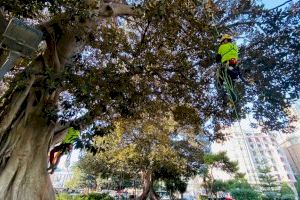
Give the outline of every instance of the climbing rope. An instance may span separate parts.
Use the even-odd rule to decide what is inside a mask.
[[[237,96],[236,91],[232,80],[228,74],[227,72],[228,68],[227,63],[225,67],[221,66],[222,67],[218,69],[217,73],[217,77],[218,85],[224,85],[225,87],[225,89],[229,96],[229,99],[231,103],[235,103],[237,101],[238,97],[238,94]],[[223,80],[225,84],[221,84],[219,81],[219,80]]]
[[[223,65],[221,68],[218,68],[217,73],[217,77],[218,85],[220,86],[223,84],[220,84],[219,79],[223,80],[225,84],[224,84],[226,92],[228,93],[229,99],[233,107],[234,112],[238,121],[238,125],[241,133],[242,134],[244,138],[246,135],[243,130],[241,124],[241,118],[237,111],[236,102],[238,100],[238,96],[235,89],[232,79],[228,76],[227,69],[228,71],[228,66],[225,66],[224,70],[222,70]],[[212,8],[211,4],[212,4],[211,0],[204,0],[203,3],[203,8],[206,9],[205,11],[204,9],[204,13],[206,16],[206,10],[208,11],[208,14],[211,18],[213,22],[216,22],[215,18],[214,13],[212,10]],[[220,34],[217,28],[218,27],[214,25],[213,27],[215,32],[219,37],[220,35]],[[239,76],[244,83],[248,85],[248,84],[244,78],[239,74]],[[247,142],[246,144],[246,150],[249,155],[250,153],[250,151]],[[252,166],[253,169],[254,167],[254,165],[251,160],[250,163]],[[210,5],[209,6],[205,6],[205,2],[207,4],[209,3]],[[250,123],[252,122],[249,119]]]
[[[235,103],[237,101],[238,97],[232,79],[229,77],[227,72],[228,68],[228,64],[227,63],[225,67],[221,66],[224,70],[222,70],[219,68],[217,72],[217,80],[219,85],[222,85],[218,82],[221,78],[224,82],[225,89],[228,94],[230,103],[233,105],[233,108],[237,118],[238,119],[240,118],[237,111]],[[212,9],[212,1],[210,0],[204,0],[203,2],[204,14],[206,17],[211,18],[213,22],[217,22],[216,21],[213,10]],[[217,28],[217,26],[213,25],[214,30],[218,37],[220,34]],[[206,11],[209,14],[207,15],[206,16]]]
[[[235,88],[232,80],[228,74],[227,72],[228,68],[228,64],[226,64],[226,66],[219,68],[217,72],[217,77],[218,85],[222,85],[219,81],[220,79],[224,81],[224,83],[225,89],[229,97],[229,100],[233,107],[234,112],[238,121],[241,132],[243,132],[240,122],[240,116],[238,113],[236,105],[236,101],[238,100],[238,95]],[[212,9],[212,4],[213,4],[211,0],[203,0],[202,3],[202,5],[204,9],[204,14],[208,19],[211,18],[211,20],[212,20],[214,24],[216,21],[213,10]],[[214,25],[212,26],[217,36],[220,36],[220,33],[217,27],[217,26]],[[244,83],[247,84],[247,83],[241,75],[239,73],[239,76]],[[224,70],[221,69],[223,68]]]

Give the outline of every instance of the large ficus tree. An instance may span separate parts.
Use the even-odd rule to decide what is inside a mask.
[[[134,9],[129,6],[115,2],[109,4],[101,1],[45,1],[41,2],[35,1],[2,1],[1,3],[4,8],[1,18],[16,15],[22,18],[38,21],[38,25],[43,32],[47,44],[47,48],[43,54],[39,56],[26,66],[25,70],[15,75],[14,79],[9,83],[10,87],[1,99],[0,135],[1,141],[0,164],[1,168],[0,173],[0,199],[54,199],[54,194],[49,177],[47,174],[47,154],[50,143],[56,141],[51,139],[58,134],[63,135],[68,125],[59,123],[56,111],[60,94],[65,88],[63,86],[67,80],[63,78],[68,64],[72,62],[69,58],[77,51],[81,51],[90,36],[96,31],[101,23],[105,24],[104,20],[109,17],[114,17],[120,15],[135,15]]]
[[[158,111],[156,115],[144,114],[143,119],[121,119],[115,122],[115,129],[112,133],[96,139],[95,143],[101,151],[95,155],[87,154],[78,162],[78,166],[84,173],[89,174],[112,177],[121,174],[125,174],[132,179],[140,178],[142,186],[142,192],[137,199],[144,200],[149,198],[154,200],[160,198],[155,191],[154,186],[157,181],[168,181],[170,184],[175,181],[180,181],[183,176],[189,178],[197,173],[203,162],[202,160],[203,150],[206,146],[206,142],[199,140],[196,135],[193,128],[188,124],[182,126],[174,121],[173,116],[169,113],[162,113]]]
[[[215,89],[214,82],[215,78],[214,53],[217,47],[216,39],[218,33],[232,32],[244,36],[250,40],[243,44],[240,68],[251,69],[245,77],[254,79],[249,87],[239,83],[237,88],[243,97],[237,107],[240,116],[251,109],[257,113],[256,117],[271,129],[286,128],[288,105],[296,98],[299,84],[299,41],[295,41],[296,31],[299,27],[299,2],[283,10],[278,9],[266,11],[251,1],[226,1],[222,0],[210,1],[181,0],[139,1],[80,0],[60,1],[21,1],[1,0],[0,33],[4,31],[9,18],[16,17],[37,25],[43,33],[47,46],[46,50],[34,59],[20,61],[10,76],[4,80],[5,87],[1,89],[0,122],[0,199],[54,199],[54,194],[47,173],[47,153],[49,146],[61,141],[69,126],[87,130],[85,143],[94,133],[100,135],[110,132],[112,121],[120,117],[141,118],[144,112],[150,113],[159,110],[174,113],[174,118],[178,123],[193,122],[202,134],[209,134],[212,139],[221,138],[219,132],[222,126],[230,124],[236,116],[233,108],[224,106]],[[1,50],[1,60],[8,53]],[[280,53],[285,53],[285,60]],[[248,102],[255,102],[249,106]],[[288,26],[290,31],[285,31]]]

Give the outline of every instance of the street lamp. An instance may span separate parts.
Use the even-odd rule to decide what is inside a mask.
[[[10,70],[15,64],[18,58],[23,57],[30,57],[33,53],[37,51],[40,43],[42,41],[43,33],[39,30],[33,27],[28,25],[19,19],[14,18],[10,20],[10,21],[3,35],[3,40],[0,44],[10,50],[9,55],[4,63],[0,69],[0,81],[6,73],[10,71]]]

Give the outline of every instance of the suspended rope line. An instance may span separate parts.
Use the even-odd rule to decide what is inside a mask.
[[[243,132],[240,122],[240,116],[238,113],[235,102],[238,100],[238,96],[234,87],[234,85],[232,79],[228,76],[227,69],[228,68],[227,63],[223,70],[218,69],[217,73],[217,77],[218,85],[221,85],[219,81],[221,79],[223,80],[225,84],[224,84],[226,92],[228,93],[230,103],[233,105],[233,109],[237,119],[238,119],[238,122],[241,132]],[[210,17],[214,24],[216,21],[213,10],[212,9],[212,4],[211,0],[205,0],[203,1],[204,15],[209,19]],[[217,27],[218,26],[213,25],[214,30],[218,37],[219,35],[220,37],[220,33]],[[242,80],[243,82],[247,82],[243,79]],[[207,11],[209,16],[206,15]]]
[[[234,87],[233,81],[232,80],[228,75],[227,70],[227,66],[225,66],[224,70],[218,70],[218,82],[221,78],[224,82],[225,89],[228,95],[230,103],[232,104],[234,112],[236,116],[236,119],[238,119],[238,123],[241,131],[244,135],[240,122],[240,115],[238,113],[236,105],[236,101],[238,100],[238,96]]]
[[[219,68],[217,71],[217,77],[218,85],[221,86],[223,85],[218,81],[223,80],[225,88],[226,91],[229,97],[229,100],[233,107],[234,113],[238,122],[238,126],[243,137],[244,139],[246,135],[243,130],[241,124],[241,117],[238,112],[236,105],[236,101],[238,100],[238,95],[236,91],[232,80],[231,77],[229,77],[227,72],[228,66],[226,65],[223,70]],[[206,12],[206,10],[204,10],[204,15],[208,18],[210,17],[215,24],[216,20],[213,12],[211,9],[211,5],[210,5],[206,7],[204,4],[203,8],[207,8],[208,13],[209,13],[209,17],[207,17]],[[218,37],[220,36],[217,26],[213,25],[214,30]],[[248,145],[246,141],[245,144],[246,150],[249,155],[251,154]],[[247,81],[239,74],[239,76],[243,82],[247,84],[248,85]],[[206,1],[203,1],[203,4],[207,3],[208,5],[208,3],[212,4],[210,0]],[[254,165],[251,159],[250,164],[253,169]],[[283,4],[279,6],[278,7],[282,6],[288,2],[290,1],[288,1]],[[251,123],[250,119],[249,122]],[[221,68],[223,67],[222,65]]]

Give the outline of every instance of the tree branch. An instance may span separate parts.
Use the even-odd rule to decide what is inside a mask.
[[[98,15],[104,17],[122,16],[126,15],[129,16],[134,16],[139,15],[142,13],[137,9],[136,9],[133,7],[128,5],[117,3],[105,3],[100,7],[98,11]]]
[[[64,129],[56,130],[55,129],[54,135],[51,142],[50,146],[56,145],[57,144],[63,141],[64,138],[68,131],[69,127],[65,126]]]
[[[269,9],[269,11],[274,10],[285,5],[286,4],[290,2],[292,2],[292,0],[287,0],[287,1],[273,8]]]
[[[4,15],[1,11],[0,9],[0,40],[2,38],[2,34],[3,34],[6,28],[8,23],[4,16]]]
[[[26,88],[22,93],[17,94],[15,95],[17,96],[13,97],[12,102],[9,106],[10,106],[6,112],[2,113],[3,120],[1,120],[0,125],[0,138],[2,135],[7,129],[11,124],[15,118],[22,104],[26,98],[35,80],[35,77],[32,77]],[[3,116],[4,115],[6,116]]]

